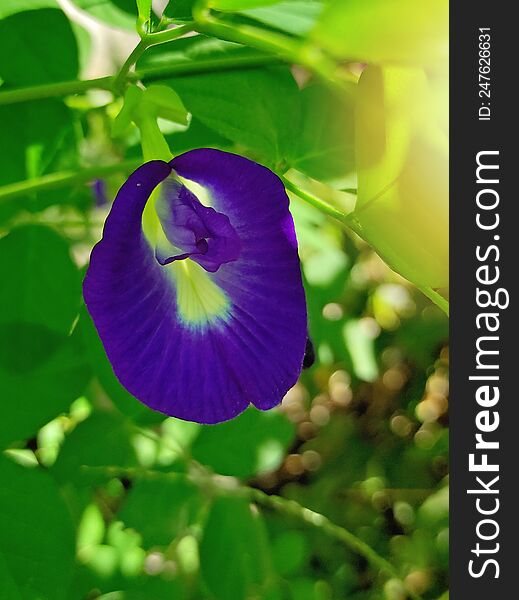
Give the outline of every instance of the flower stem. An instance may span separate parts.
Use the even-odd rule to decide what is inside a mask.
[[[298,64],[311,71],[333,87],[342,88],[346,81],[356,81],[355,76],[346,70],[339,70],[337,63],[332,59],[328,57],[317,47],[282,34],[250,25],[233,23],[232,25],[214,17],[208,8],[194,6],[193,13],[195,21],[192,26],[195,31],[207,34],[222,40],[234,42],[278,56],[286,62]]]
[[[416,287],[448,316],[449,316],[450,312],[449,307],[449,301],[447,300],[432,288],[427,286],[423,286],[416,284]]]
[[[145,41],[145,37],[141,38],[136,46],[129,55],[113,80],[113,89],[119,93],[122,94],[124,90],[130,70],[136,63],[146,50],[148,47]]]
[[[340,542],[357,554],[364,557],[369,563],[388,578],[401,579],[395,567],[386,559],[379,554],[370,546],[347,529],[334,523],[328,518],[320,513],[307,508],[295,501],[274,495],[269,495],[259,489],[246,486],[240,486],[235,493],[250,501],[277,512],[286,517],[291,517],[315,528],[330,537]],[[414,600],[422,600],[418,594],[407,590],[408,595]]]
[[[280,176],[281,179],[286,189],[296,195],[303,200],[316,208],[321,212],[327,215],[337,221],[342,225],[350,229],[361,236],[359,228],[351,217],[344,213],[327,202],[322,200],[309,192],[301,188],[295,183],[284,176]]]
[[[390,577],[398,577],[396,570],[391,563],[377,553],[374,549],[348,530],[334,523],[322,514],[304,507],[295,501],[274,495],[269,495],[259,489],[243,486],[238,489],[241,496],[250,501],[254,502],[283,515],[292,517],[320,530],[341,542],[357,554],[361,555],[371,564]]]
[[[144,161],[159,160],[168,161],[172,159],[172,154],[168,144],[164,136],[159,127],[156,117],[148,114],[143,114],[138,119],[136,118],[135,122],[141,133],[141,141],[142,153]]]
[[[155,33],[144,34],[137,45],[127,58],[114,80],[113,87],[117,93],[122,93],[127,82],[129,72],[148,48],[174,40],[193,30],[193,24],[187,23],[181,26]]]
[[[36,178],[10,184],[0,187],[0,201],[22,196],[35,192],[58,188],[90,181],[117,173],[127,173],[134,170],[142,163],[142,159],[133,159],[109,165],[102,165],[88,168],[77,171],[66,171],[53,173],[41,176]]]
[[[97,89],[111,91],[113,90],[113,76],[99,78],[81,81],[70,81],[39,85],[16,89],[9,90],[0,92],[0,105],[6,105],[21,102],[56,97],[61,97],[85,92],[92,89]]]
[[[261,53],[238,56],[223,56],[219,58],[173,62],[159,66],[142,68],[137,71],[127,73],[127,81],[151,81],[176,76],[184,77],[201,73],[259,67],[280,62],[279,58]],[[114,92],[114,77],[111,76],[89,80],[61,82],[16,89],[0,92],[0,105],[4,105],[33,100],[56,97],[60,97],[82,93],[92,89],[99,89]]]
[[[130,81],[140,80],[144,82],[163,79],[171,76],[180,77],[212,72],[218,72],[239,69],[251,69],[273,64],[278,64],[282,61],[274,56],[259,52],[256,54],[249,54],[241,56],[224,56],[217,58],[203,59],[187,62],[180,62],[176,64],[167,64],[139,69],[127,76]]]
[[[330,85],[340,87],[346,81],[355,78],[347,71],[339,71],[335,62],[324,55],[319,49],[304,44],[287,36],[248,25],[230,25],[213,17],[205,11],[197,11],[195,22],[159,32],[144,34],[121,68],[117,75],[81,81],[67,81],[10,90],[0,92],[0,106],[24,101],[78,94],[94,89],[108,90],[115,94],[121,94],[127,82],[142,80],[154,80],[171,76],[186,76],[216,70],[229,70],[239,68],[254,68],[283,61],[300,64],[318,75]],[[210,59],[174,62],[164,66],[144,68],[134,72],[130,72],[145,51],[150,47],[174,40],[191,31],[209,34],[217,38],[241,44],[262,52],[246,56],[232,56]]]
[[[355,233],[368,244],[374,248],[374,244],[369,240],[364,235],[361,227],[356,220],[357,212],[353,212],[349,214],[345,214],[336,208],[305,190],[302,189],[292,181],[283,176],[280,176],[287,190],[293,193],[306,202],[340,223],[342,226],[347,228]],[[449,302],[431,287],[421,285],[411,282],[420,291],[445,313],[449,317]]]

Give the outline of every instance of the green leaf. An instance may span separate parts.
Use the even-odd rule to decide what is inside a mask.
[[[137,461],[131,441],[132,431],[120,416],[111,413],[94,412],[91,416],[77,426],[65,440],[57,460],[52,469],[59,481],[64,482],[71,481],[77,484],[109,478],[110,476],[100,471],[84,469],[81,467],[102,467],[113,466],[125,468],[137,466]]]
[[[84,10],[101,21],[113,27],[130,30],[135,30],[136,21],[138,13],[137,6],[135,0],[72,0],[75,5]]]
[[[71,112],[62,102],[50,99],[4,106],[0,106],[0,120],[2,127],[0,138],[0,153],[2,157],[0,164],[0,184],[3,185],[43,175],[66,144],[67,138],[71,134],[73,126]]]
[[[191,450],[194,458],[203,464],[209,466],[220,474],[246,478],[256,474],[276,469],[282,461],[287,449],[294,439],[294,427],[282,413],[274,411],[262,412],[252,407],[231,421],[209,427],[204,427],[194,442]]]
[[[60,414],[68,410],[71,403],[82,394],[91,376],[90,369],[84,358],[84,350],[75,335],[70,338],[60,336],[42,327],[18,324],[9,326],[2,324],[0,328],[0,393],[2,412],[2,420],[0,426],[0,448],[14,441],[27,439],[36,434],[38,429]]]
[[[323,3],[319,0],[286,0],[274,3],[262,3],[262,6],[239,11],[244,15],[267,25],[295,35],[305,35],[313,28],[323,8]]]
[[[153,46],[141,57],[137,64],[137,70],[144,68],[164,67],[182,63],[189,67],[196,66],[201,62],[207,68],[207,61],[215,62],[230,59],[246,60],[252,56],[256,58],[263,54],[259,51],[237,44],[197,34],[197,35],[176,39],[170,43]],[[270,56],[264,53],[265,58]]]
[[[243,9],[254,8],[275,4],[279,2],[279,0],[209,0],[208,5],[212,8],[224,11],[238,11]]]
[[[82,347],[76,335],[68,336],[79,308],[81,293],[79,272],[70,257],[67,244],[61,237],[48,228],[32,225],[18,228],[0,240],[0,278],[3,283],[0,289],[0,392],[3,416],[0,428],[0,445],[35,434],[37,429],[68,408],[71,402],[80,395],[91,374],[83,358]]]
[[[330,597],[331,591],[325,582],[318,582],[308,577],[302,577],[290,580],[291,598],[299,600],[326,600]]]
[[[448,55],[448,0],[431,0],[425,3],[420,3],[413,0],[333,0],[327,4],[313,36],[320,45],[340,58],[373,63],[393,63],[422,64],[446,59]]]
[[[163,13],[170,18],[175,19],[179,21],[187,21],[192,20],[192,10],[196,0],[170,0]]]
[[[354,109],[355,87],[352,83],[346,91],[336,92],[321,84],[312,84],[303,90],[301,96],[302,107],[301,116],[301,121],[296,138],[296,144],[290,166],[295,168],[316,179],[326,181],[346,175],[354,170]]]
[[[173,579],[153,576],[140,579],[134,583],[135,589],[126,589],[123,591],[110,592],[98,597],[97,600],[187,600],[193,597],[191,592],[186,592],[180,582],[179,578]],[[132,585],[131,581],[127,585]]]
[[[141,103],[144,92],[141,88],[135,85],[130,85],[127,89],[124,96],[124,102],[119,112],[112,123],[111,131],[112,137],[121,137],[126,134],[135,118],[137,109]]]
[[[0,550],[0,597],[6,600],[23,600],[22,596],[17,584],[13,578],[3,557],[3,554]]]
[[[76,146],[76,136],[72,112],[61,101],[49,99],[4,106],[0,106],[0,120],[2,127],[0,134],[0,153],[2,157],[0,164],[0,185],[22,181],[63,168],[73,168],[77,161]],[[24,210],[35,212],[41,211],[51,204],[77,204],[78,197],[69,190],[60,189],[36,193],[28,193],[23,196],[0,201],[0,222],[4,222]]]
[[[147,20],[150,18],[152,7],[152,0],[136,0],[139,15],[143,20]]]
[[[205,527],[200,549],[201,572],[205,582],[214,596],[219,600],[257,597],[261,589],[265,587],[270,569],[268,557],[268,543],[262,518],[248,503],[240,499],[230,498],[219,498],[213,504]]]
[[[391,268],[416,284],[437,289],[448,287],[449,244],[448,229],[449,178],[448,111],[448,83],[444,77],[432,77],[422,68],[369,66],[364,69],[358,84],[356,112],[356,148],[358,191],[355,211],[364,239],[370,243]]]
[[[2,19],[13,14],[20,12],[34,10],[44,8],[58,8],[57,0],[3,0],[0,5],[0,19]]]
[[[242,144],[259,155],[262,160],[274,163],[290,155],[294,141],[294,132],[298,117],[298,89],[289,68],[273,68],[214,73],[170,81],[169,83],[179,94],[188,110],[208,127],[236,143]]]
[[[151,85],[145,91],[143,97],[143,102],[141,110],[145,110],[147,114],[155,114],[159,117],[178,124],[187,125],[189,121],[189,116],[177,93],[169,87],[162,85]]]
[[[188,130],[181,132],[171,134],[165,137],[171,148],[174,148],[176,152],[180,153],[197,148],[218,148],[222,149],[229,148],[232,144],[230,141],[204,125],[197,118],[192,118],[189,125]]]
[[[196,511],[200,502],[198,489],[192,484],[186,481],[169,478],[161,479],[141,479],[134,484],[127,497],[118,516],[124,522],[127,527],[134,529],[142,535],[144,547],[149,548],[156,546],[169,546],[173,540],[193,523]],[[141,510],[146,505],[146,511]]]
[[[2,525],[0,529],[0,589],[4,600],[33,600],[37,598],[45,599],[62,600],[66,598],[72,577],[74,564],[74,535],[71,520],[64,503],[50,477],[39,469],[28,469],[12,463],[7,458],[0,456],[0,480],[5,483],[0,487],[0,512]]]
[[[81,283],[79,271],[70,258],[68,246],[64,239],[49,228],[36,225],[28,225],[16,229],[0,240],[0,278],[3,283],[0,294],[0,323],[22,323],[42,326],[58,334],[67,335],[78,312],[81,300]]]
[[[301,569],[309,554],[309,550],[306,537],[301,533],[297,531],[284,531],[275,540],[272,546],[272,553],[273,563],[277,572],[282,576],[286,577],[295,573]]]
[[[78,72],[78,52],[76,40],[70,22],[61,10],[49,9],[38,10],[14,14],[0,21],[0,76],[4,81],[4,85],[20,87],[76,79]],[[49,43],[49,32],[52,32],[52,43]]]

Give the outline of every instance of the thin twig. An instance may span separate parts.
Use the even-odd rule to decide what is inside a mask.
[[[332,538],[342,543],[352,551],[364,557],[372,566],[376,568],[387,577],[399,578],[397,570],[390,562],[380,555],[370,546],[347,529],[334,523],[324,515],[309,509],[292,500],[274,495],[269,495],[261,490],[240,484],[234,478],[214,475],[197,463],[191,472],[164,472],[141,468],[122,468],[114,466],[95,467],[87,466],[82,466],[82,471],[103,473],[112,477],[120,477],[154,479],[186,479],[210,494],[239,497],[279,513],[287,517],[291,517],[315,528]],[[419,595],[411,594],[415,600],[420,600]]]
[[[0,187],[0,201],[27,195],[36,192],[51,189],[55,189],[79,183],[83,183],[111,175],[115,173],[127,173],[134,170],[142,163],[142,159],[133,159],[109,165],[102,165],[74,171],[67,171],[52,173],[39,177],[10,184]]]
[[[114,90],[118,93],[122,93],[127,82],[129,72],[135,65],[148,48],[175,40],[193,30],[193,24],[187,23],[181,26],[166,30],[161,32],[144,35],[128,57],[121,68],[119,72],[115,77],[113,84]]]

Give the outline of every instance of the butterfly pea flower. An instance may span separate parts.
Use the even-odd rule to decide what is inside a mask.
[[[117,378],[134,396],[153,409],[178,418],[203,423],[215,423],[231,419],[252,404],[263,411],[276,406],[301,373],[307,340],[307,315],[294,226],[283,184],[271,171],[243,157],[213,149],[197,149],[168,161],[156,160],[145,163],[132,174],[120,189],[106,222],[101,241],[94,247],[84,283],[85,301]]]
[[[91,186],[94,198],[95,206],[99,208],[107,206],[109,202],[106,191],[106,182],[102,179],[96,179]]]

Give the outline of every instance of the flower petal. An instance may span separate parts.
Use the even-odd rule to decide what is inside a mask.
[[[267,169],[242,157],[215,150],[204,149],[191,151],[174,159],[170,164],[155,160],[138,169],[121,188],[106,223],[103,238],[94,249],[84,285],[85,301],[95,323],[117,377],[131,393],[152,408],[183,419],[207,423],[224,421],[240,413],[251,403],[265,410],[279,403],[286,392],[296,382],[301,370],[307,337],[307,317],[293,222],[288,209],[288,200],[281,181]],[[170,174],[171,168],[180,176],[205,188],[211,200],[212,208],[226,216],[238,235],[241,247],[238,259],[220,265],[216,272],[209,272],[190,258],[161,266],[155,257],[155,252],[141,230],[142,211],[153,189]]]
[[[170,256],[159,260],[163,265],[190,257],[208,271],[213,272],[217,271],[223,263],[236,260],[239,255],[241,245],[238,235],[230,223],[228,217],[211,207],[204,206],[188,188],[172,176],[161,185],[161,191],[155,203],[155,207],[166,239],[171,246],[173,251]]]

